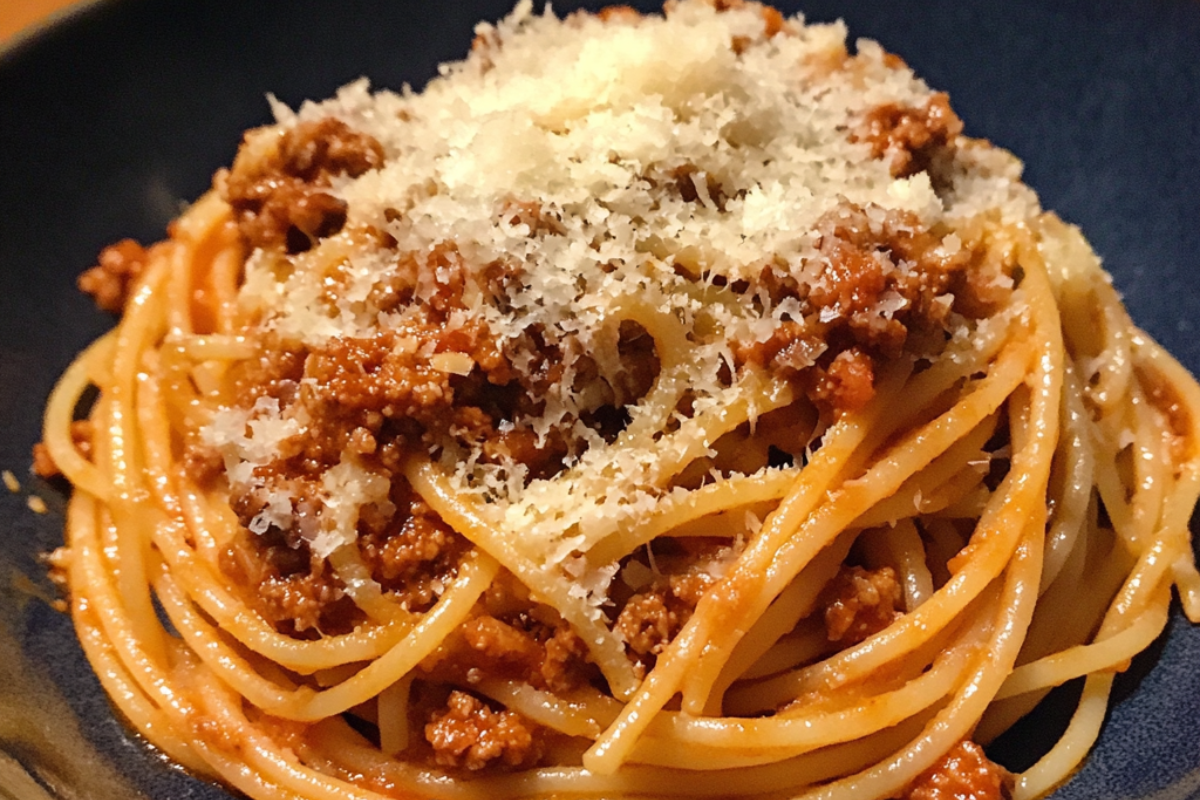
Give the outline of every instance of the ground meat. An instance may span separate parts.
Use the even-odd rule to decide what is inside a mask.
[[[689,620],[703,593],[715,583],[716,579],[705,573],[697,571],[658,577],[647,587],[640,590],[626,601],[613,626],[625,643],[627,651],[642,673],[651,669],[658,657]]]
[[[936,93],[921,108],[903,107],[892,102],[879,106],[869,112],[851,139],[870,143],[874,158],[890,157],[890,173],[895,177],[907,177],[929,169],[938,154],[952,151],[956,140],[963,128],[962,120],[950,108],[948,94]]]
[[[597,360],[587,353],[575,354],[571,390],[581,407],[577,419],[606,441],[613,442],[630,421],[626,407],[638,403],[653,387],[661,367],[653,337],[639,324],[628,319],[619,325],[614,374],[604,375]],[[519,421],[542,413],[547,397],[563,394],[567,360],[558,346],[544,342],[540,330],[532,327],[504,352],[509,363],[525,363],[523,371],[514,370],[506,382],[500,385],[494,373],[488,373],[488,382],[475,381],[462,386],[464,400],[480,405],[493,420]],[[486,433],[480,439],[485,457],[493,464],[507,458],[526,467],[528,479],[548,478],[560,472],[569,458],[581,453],[587,442],[573,430],[575,419],[567,418],[547,432],[541,433],[524,426]]]
[[[804,463],[805,450],[810,442],[817,419],[815,410],[805,404],[793,404],[759,417],[754,426],[747,422],[722,435],[712,446],[715,455],[703,456],[694,460],[672,480],[671,486],[694,490],[710,482],[716,474],[727,477],[737,474],[752,474],[767,465],[779,467]]]
[[[723,11],[742,8],[748,5],[759,9],[763,19],[764,27],[763,34],[769,39],[781,32],[788,30],[787,23],[781,12],[770,6],[760,5],[756,3],[748,3],[743,0],[715,0],[715,6],[718,11]],[[752,42],[752,38],[744,35],[736,35],[731,38],[731,48],[735,54],[740,55],[746,51]]]
[[[308,352],[300,346],[282,342],[273,334],[268,334],[260,341],[255,356],[233,363],[227,376],[237,405],[244,408],[252,408],[259,398],[274,398],[284,407],[296,401]],[[200,487],[210,488],[224,470],[225,463],[221,453],[203,441],[199,429],[189,428],[184,430],[184,443],[181,460],[188,477]],[[325,430],[323,426],[306,426],[306,435],[317,429]]]
[[[434,656],[421,666],[425,673],[442,681],[461,683],[475,683],[486,677],[520,681],[559,694],[566,694],[597,677],[599,672],[590,662],[587,648],[583,641],[553,608],[536,603],[528,596],[528,591],[507,572],[502,572],[483,597],[475,615],[449,637]]]
[[[666,586],[653,590],[640,592],[627,602],[619,615],[615,626],[629,651],[639,656],[658,655],[685,624],[688,615],[685,609],[673,610],[669,604],[670,594]]]
[[[417,323],[370,338],[338,338],[311,352],[264,347],[262,355],[237,369],[234,379],[240,395],[238,406],[251,407],[259,396],[279,399],[281,407],[306,419],[302,434],[284,443],[279,463],[272,468],[282,476],[317,476],[338,462],[346,451],[371,458],[368,462],[389,472],[399,471],[408,452],[423,441],[438,445],[456,428],[482,436],[493,432],[490,418],[475,408],[455,404],[460,376],[437,368],[437,362],[417,355],[417,348],[426,345],[440,354],[461,354],[479,370],[498,368],[498,356],[483,326],[470,324],[453,331],[438,325]],[[202,452],[196,452],[194,461],[201,466],[209,462]],[[188,442],[189,449],[202,449],[199,443]]]
[[[988,759],[979,745],[969,740],[964,740],[953,748],[929,769],[917,778],[904,795],[902,800],[1003,800],[1011,796],[1012,776],[1003,768]]]
[[[802,373],[816,364],[819,357],[828,349],[828,345],[805,322],[785,321],[777,326],[767,340],[735,344],[735,356],[741,364],[769,365],[775,369],[792,373]]]
[[[494,711],[482,701],[472,695],[457,690],[450,693],[445,709],[435,712],[424,728],[425,738],[432,747],[435,763],[445,767],[477,771],[493,765],[514,768],[531,766],[541,758],[543,750],[539,727],[531,723],[516,712],[508,710]]]
[[[438,245],[427,255],[404,254],[400,259],[399,270],[402,274],[410,274],[416,277],[416,296],[426,305],[426,311],[434,322],[443,323],[450,312],[465,309],[464,297],[469,285],[475,289],[473,278],[468,276],[466,264],[455,245],[443,243]]]
[[[814,373],[815,380],[810,395],[819,402],[844,411],[855,411],[865,406],[874,397],[874,369],[872,359],[856,347],[838,353],[828,368],[823,370],[819,368]]]
[[[344,174],[354,178],[383,164],[384,150],[376,140],[333,118],[301,123],[284,133],[273,149],[244,148],[222,186],[224,197],[234,210],[240,232],[249,246],[297,253],[310,249],[319,239],[340,232],[346,221],[346,203],[321,189],[329,185],[331,177]]]
[[[137,280],[143,271],[149,255],[148,251],[133,239],[125,239],[104,249],[99,255],[97,264],[81,274],[77,281],[78,288],[92,297],[97,306],[103,310],[115,313],[122,312]]]
[[[347,604],[353,602],[344,596],[344,590],[332,579],[321,574],[310,573],[284,576],[269,575],[258,586],[259,607],[264,617],[276,623],[281,632],[302,635],[311,632],[330,634],[349,632],[350,626],[342,620],[348,616],[355,616]]]
[[[843,567],[823,592],[820,601],[822,606],[829,641],[849,646],[862,641],[885,628],[902,614],[897,609],[902,600],[902,590],[892,567],[884,567],[877,570],[867,570],[857,566]]]
[[[780,321],[772,335],[762,341],[734,341],[732,350],[739,368],[748,364],[760,366],[782,376],[799,379],[811,401],[838,414],[859,409],[872,397],[876,362],[896,358],[912,341],[939,346],[945,339],[941,329],[952,310],[973,318],[991,313],[1008,294],[982,301],[983,286],[1010,294],[1012,282],[1006,276],[1016,265],[991,256],[991,244],[976,249],[965,244],[952,251],[941,247],[943,236],[927,229],[911,214],[845,204],[824,216],[817,224],[821,280],[809,284],[801,275],[812,263],[770,265],[740,291],[754,295],[765,292],[774,305],[790,299],[798,302],[802,316]]]
[[[543,656],[541,650],[531,636],[491,616],[483,616],[470,620],[462,626],[461,633],[466,644],[484,658],[502,665],[511,665],[526,669],[537,666]]]
[[[262,396],[277,400],[285,415],[305,420],[302,433],[283,443],[280,458],[268,470],[279,480],[295,477],[317,478],[349,452],[362,456],[375,472],[397,473],[415,448],[431,453],[448,446],[481,451],[485,463],[515,465],[525,481],[554,476],[589,441],[574,430],[579,421],[613,439],[629,420],[622,407],[641,398],[657,378],[659,361],[652,337],[637,323],[622,324],[617,341],[617,374],[604,377],[586,355],[580,361],[571,390],[590,399],[577,418],[566,418],[549,431],[537,432],[524,421],[542,414],[549,396],[563,392],[565,358],[558,345],[547,343],[539,330],[532,327],[500,348],[487,323],[466,313],[467,295],[502,293],[505,282],[516,279],[519,269],[497,263],[478,276],[468,273],[455,244],[445,242],[426,254],[398,254],[394,279],[378,289],[375,300],[401,319],[373,337],[334,337],[320,347],[306,348],[265,334],[256,356],[230,370],[237,407],[250,408]],[[221,458],[197,437],[186,438],[184,459],[199,483],[209,482],[219,473]],[[554,222],[526,203],[508,209],[515,219],[528,214],[542,228]],[[515,359],[526,365],[519,371],[512,367]]]
[[[410,492],[406,492],[408,503],[408,514],[398,514],[387,522],[383,531],[360,535],[359,545],[364,561],[371,569],[373,578],[387,590],[405,597],[413,609],[426,607],[455,576],[458,562],[469,547],[469,543],[456,533],[422,500]]]
[[[764,33],[768,38],[772,38],[779,33],[787,30],[787,24],[785,19],[780,11],[772,6],[762,5],[761,10],[764,22]]]
[[[351,453],[369,470],[391,482],[390,505],[363,507],[358,522],[358,546],[365,562],[382,588],[417,612],[429,608],[452,579],[469,544],[412,494],[401,474],[409,453],[434,450],[455,439],[465,447],[481,445],[485,458],[524,465],[528,479],[551,476],[562,469],[572,445],[558,429],[540,439],[526,427],[500,424],[540,413],[544,396],[562,376],[562,360],[534,334],[522,340],[533,349],[535,365],[518,376],[482,321],[462,317],[463,293],[481,289],[469,282],[455,247],[446,245],[410,267],[406,286],[395,287],[400,323],[371,338],[334,337],[321,347],[303,347],[264,335],[257,356],[235,366],[230,375],[239,408],[251,408],[263,396],[277,401],[283,414],[305,420],[301,432],[281,442],[276,460],[254,469],[252,486],[233,486],[230,501],[243,527],[265,524],[260,515],[273,498],[288,497],[295,515],[294,525],[272,526],[266,538],[251,536],[232,561],[250,561],[235,568],[236,581],[256,590],[263,615],[283,631],[331,630],[321,604],[342,605],[345,598],[322,582],[324,573],[308,562],[307,544],[300,535],[304,520],[320,514],[324,501],[321,476]],[[514,665],[497,658],[494,646],[478,636],[461,642],[465,661],[484,672],[516,673],[538,686],[565,692],[595,672],[586,661],[586,648],[560,619],[530,619],[496,618],[529,638],[537,655]],[[632,323],[621,330],[617,356],[628,367],[607,386],[609,398],[634,400],[654,383],[659,366],[652,339]],[[211,483],[221,472],[223,457],[198,435],[185,437],[184,460],[199,483]]]
[[[311,183],[339,175],[358,177],[370,170],[381,166],[384,159],[384,151],[381,144],[371,136],[351,129],[346,123],[331,117],[315,121],[300,123],[282,137],[279,148],[280,170],[286,175]]]
[[[298,344],[284,341],[268,331],[259,342],[256,356],[236,362],[231,366],[229,377],[239,405],[250,407],[261,397],[275,398],[285,405],[294,401],[303,374],[308,351]]]
[[[319,634],[336,634],[348,632],[362,619],[362,614],[322,562],[314,563],[305,545],[297,539],[290,539],[281,531],[273,528],[260,536],[243,530],[220,556],[219,566],[245,601],[280,633],[299,638],[311,638]]]
[[[33,444],[31,471],[37,476],[47,479],[57,477],[62,472],[54,461],[47,446],[41,442]],[[77,450],[86,458],[90,459],[93,445],[94,425],[90,420],[78,420],[71,423],[70,428],[70,435]]]
[[[891,211],[881,214],[875,209],[846,204],[819,220],[821,258],[826,267],[822,281],[814,285],[807,299],[827,325],[826,334],[847,331],[856,343],[890,358],[898,355],[909,333],[927,331],[942,324],[952,305],[938,301],[948,292],[953,276],[966,270],[973,254],[966,246],[948,254],[940,249],[942,237],[926,229],[913,214]]]
[[[627,24],[636,23],[642,19],[642,14],[632,7],[627,5],[610,5],[599,10],[596,15],[600,19],[605,22],[617,22]]]
[[[454,580],[462,559],[470,549],[470,543],[452,529],[418,496],[412,492],[404,478],[392,475],[391,503],[399,511],[385,519],[374,506],[365,508],[360,516],[358,545],[364,561],[370,569],[374,580],[411,610],[420,611],[427,610]]]
[[[539,667],[539,671],[548,689],[561,694],[566,693],[588,682],[597,672],[596,668],[590,664],[587,646],[583,639],[568,625],[564,624],[555,627],[553,635],[544,642],[545,655]]]
[[[56,477],[62,473],[54,461],[47,446],[42,442],[36,442],[32,448],[32,460],[31,471],[39,477],[48,479]]]
[[[301,476],[286,476],[269,469],[261,470],[264,487],[235,489],[230,496],[231,507],[243,528],[220,556],[219,566],[246,602],[281,633],[302,638],[347,632],[363,619],[363,615],[326,563],[312,556],[307,542],[300,532],[303,520],[319,502],[321,488],[318,480]],[[266,497],[273,493],[288,497],[297,509],[296,523],[285,530],[272,524],[260,533],[250,532],[249,526],[266,504]]]
[[[433,368],[428,360],[397,346],[397,339],[403,339],[389,331],[372,338],[337,338],[310,358],[306,366],[306,377],[315,380],[312,391],[320,400],[348,409],[378,411],[385,417],[400,417],[408,419],[428,418],[432,415],[440,415],[452,400],[449,373]],[[446,348],[440,352],[463,352]]]
[[[359,613],[323,560],[313,561],[307,541],[301,532],[322,506],[324,494],[319,474],[305,475],[303,455],[258,469],[255,476],[264,484],[256,488],[234,487],[229,501],[244,531],[222,561],[222,568],[235,584],[249,589],[264,616],[282,631],[334,630]],[[461,561],[471,544],[451,529],[409,486],[402,476],[387,471],[391,485],[388,503],[363,505],[357,526],[359,552],[372,577],[396,601],[412,611],[427,611],[455,579]],[[284,530],[271,523],[258,535],[248,530],[272,496],[287,496],[294,510],[293,524]]]
[[[455,403],[452,383],[478,369],[481,377],[491,384],[502,385],[513,380],[509,360],[498,348],[488,327],[482,320],[470,318],[448,325],[448,314],[464,309],[463,297],[469,282],[461,257],[453,246],[443,245],[421,258],[409,254],[401,256],[397,274],[404,275],[403,283],[388,288],[395,293],[397,307],[404,305],[404,321],[372,338],[335,338],[325,347],[312,353],[305,365],[304,376],[315,381],[317,397],[348,409],[370,409],[383,412],[384,416],[416,419],[437,428],[436,420],[444,417],[443,410]],[[447,367],[446,356],[466,355]]]

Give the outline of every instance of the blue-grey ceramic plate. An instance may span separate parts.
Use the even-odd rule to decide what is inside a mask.
[[[64,495],[28,477],[29,448],[38,438],[40,409],[55,378],[78,350],[111,324],[73,289],[74,278],[105,244],[129,236],[152,242],[184,201],[205,191],[214,168],[230,162],[244,129],[267,121],[266,91],[291,104],[328,94],[361,74],[386,87],[424,84],[441,62],[465,53],[475,20],[506,14],[510,0],[467,2],[379,0],[99,0],[0,53],[0,463],[49,502],[48,515],[29,512],[25,495],[0,491],[0,794],[31,794],[36,784],[60,798],[225,798],[224,791],[171,769],[127,733],[109,707],[77,646],[69,621],[46,603],[53,596],[37,557],[59,543]],[[804,9],[812,20],[846,19],[853,35],[876,38],[904,58],[934,86],[948,90],[971,135],[985,137],[1018,153],[1046,205],[1082,226],[1116,279],[1135,319],[1194,370],[1200,367],[1200,2],[1186,0],[809,0]],[[1200,798],[1200,632],[1175,615],[1168,634],[1124,677],[1098,746],[1058,798]],[[1063,723],[1063,705],[1051,706],[1001,741],[1001,756],[1019,766]]]

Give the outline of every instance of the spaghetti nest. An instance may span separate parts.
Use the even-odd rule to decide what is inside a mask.
[[[482,26],[471,56],[419,95],[369,94],[361,84],[248,135],[236,162],[153,248],[117,244],[81,282],[123,316],[67,370],[46,409],[45,447],[74,487],[62,556],[78,635],[105,688],[132,725],[174,761],[256,798],[648,796],[937,797],[950,786],[978,797],[1042,797],[1076,767],[1099,732],[1113,678],[1164,629],[1174,584],[1192,621],[1200,621],[1200,586],[1187,525],[1200,490],[1200,386],[1132,322],[1080,232],[1038,209],[1010,155],[962,137],[958,117],[898,60],[867,42],[850,57],[840,26],[806,26],[758,5],[690,3],[652,19],[621,10],[560,21],[521,9],[498,27]],[[1057,686],[1084,675],[1083,698],[1062,740],[1028,771],[1012,777],[979,751]],[[71,420],[88,387],[99,389],[84,432]]]

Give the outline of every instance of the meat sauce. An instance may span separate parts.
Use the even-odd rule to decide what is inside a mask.
[[[433,751],[433,761],[440,766],[461,769],[474,772],[493,765],[514,768],[532,766],[541,758],[543,751],[541,729],[515,712],[508,710],[494,710],[474,695],[455,690],[450,693],[444,709],[434,713],[424,728],[424,734]]]
[[[31,471],[39,477],[47,479],[56,477],[61,474],[59,467],[54,461],[49,450],[43,442],[37,442],[32,449],[32,460]],[[90,458],[92,453],[92,438],[94,434],[94,426],[90,420],[75,420],[70,427],[71,438],[76,448],[84,458]]]
[[[1011,795],[1012,776],[1003,768],[988,759],[979,745],[969,740],[964,740],[946,754],[928,770],[920,775],[903,796],[903,800],[1007,800]]]
[[[540,437],[512,422],[537,416],[548,392],[564,379],[562,351],[535,327],[503,347],[484,322],[466,313],[472,292],[499,298],[521,268],[501,261],[470,274],[452,241],[424,254],[395,252],[392,276],[370,299],[382,312],[403,311],[401,325],[369,337],[338,336],[317,347],[261,335],[257,356],[234,366],[230,374],[237,406],[248,409],[263,397],[303,412],[303,432],[283,442],[277,459],[256,468],[254,484],[232,488],[231,503],[243,529],[221,558],[221,568],[254,608],[282,634],[304,639],[352,631],[365,617],[303,533],[305,519],[315,517],[322,504],[321,476],[350,453],[389,482],[388,504],[365,507],[357,523],[357,544],[363,560],[381,589],[413,611],[427,611],[454,578],[471,545],[413,492],[401,473],[407,456],[458,442],[480,446],[485,460],[519,463],[528,480],[556,475],[582,445],[569,431],[579,421],[612,442],[626,422],[622,409],[648,393],[660,369],[653,339],[635,323],[622,324],[617,347],[623,374],[606,380],[586,355],[576,363],[572,380],[592,387],[598,404]],[[766,341],[732,342],[736,369],[760,368],[795,382],[816,406],[837,416],[861,408],[872,398],[877,367],[919,338],[940,335],[951,311],[982,317],[1004,300],[993,289],[1010,265],[999,264],[980,280],[980,254],[968,247],[949,254],[914,217],[846,204],[817,223],[824,281],[808,287],[788,265],[766,268],[758,278],[730,288],[743,294],[798,300],[805,314],[780,324]],[[383,164],[383,145],[336,119],[300,123],[274,141],[250,143],[217,185],[234,215],[243,246],[286,256],[305,252],[347,228],[346,204],[329,192],[333,177],[360,175]],[[473,687],[488,679],[517,680],[560,695],[601,680],[582,640],[556,611],[532,600],[520,582],[503,572],[464,623],[417,669],[420,682]],[[509,769],[536,765],[545,753],[548,732],[514,711],[498,708],[466,688],[425,699],[419,749],[430,763],[455,770]],[[606,610],[642,676],[687,622],[700,599],[718,580],[702,567],[714,553],[688,552]],[[921,109],[882,107],[869,114],[857,136],[900,177],[929,167],[957,138],[962,126],[940,94]],[[900,590],[893,571],[848,568],[826,590],[823,601],[829,640],[848,646],[884,628],[899,614]],[[992,774],[968,741],[914,785],[907,800],[936,800],[961,796],[992,800]],[[79,281],[101,308],[121,311],[149,256],[143,247],[127,240],[107,249]],[[712,177],[683,166],[667,176],[683,200],[723,207],[728,198]],[[194,480],[207,487],[221,479],[222,459],[192,431],[184,443],[183,461]],[[526,225],[532,237],[561,233],[561,222],[531,202],[514,203],[500,213],[512,225]],[[297,525],[249,531],[275,494],[290,498]],[[782,16],[764,9],[769,36],[784,30]],[[637,13],[621,7],[601,15],[614,21],[633,21]],[[42,475],[55,471],[43,449],[34,468]],[[429,354],[442,357],[456,369],[435,368]],[[386,250],[396,242],[372,231]],[[980,794],[960,795],[958,780]]]
[[[963,130],[963,123],[950,107],[948,94],[938,92],[919,108],[906,107],[891,103],[874,108],[866,116],[853,139],[870,144],[874,158],[888,157],[892,177],[909,177],[923,171],[930,171],[938,157],[952,153],[957,138]]]
[[[891,566],[869,571],[856,565],[842,568],[822,594],[821,602],[828,640],[846,646],[856,644],[885,629],[902,614],[898,609],[902,602],[902,589]]]
[[[788,299],[799,301],[800,316],[781,322],[765,341],[733,342],[733,354],[739,366],[753,365],[796,380],[814,403],[836,416],[862,408],[874,395],[875,374],[880,363],[897,357],[906,349],[935,349],[948,337],[947,327],[951,312],[973,319],[984,318],[999,309],[1010,297],[1015,258],[998,256],[986,242],[964,242],[954,251],[943,245],[944,232],[928,230],[914,215],[845,203],[816,223],[821,280],[810,285],[798,279],[803,266],[775,265],[765,268],[756,280],[730,286],[750,298],[764,292],[774,306]]]
[[[131,239],[126,239],[104,249],[100,254],[97,265],[83,272],[76,281],[80,290],[91,296],[99,309],[114,313],[122,313],[131,292],[142,272],[149,254],[140,244]]]
[[[338,175],[358,176],[383,164],[384,152],[382,146],[368,135],[355,131],[343,122],[332,118],[302,123],[284,133],[268,154],[250,158],[239,158],[225,180],[223,194],[234,210],[242,236],[250,247],[283,248],[290,253],[304,252],[312,247],[318,239],[338,233],[346,222],[346,203],[325,191],[331,177]]]

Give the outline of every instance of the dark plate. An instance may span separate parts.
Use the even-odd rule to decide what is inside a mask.
[[[28,791],[15,759],[57,798],[222,798],[225,792],[164,766],[116,720],[75,641],[69,620],[46,604],[52,593],[37,558],[61,541],[62,491],[28,477],[29,447],[38,439],[41,406],[56,377],[78,350],[112,323],[73,289],[74,278],[105,244],[127,236],[153,242],[183,201],[203,193],[215,168],[230,163],[243,129],[269,121],[264,95],[269,90],[290,104],[330,95],[339,85],[365,74],[381,87],[422,86],[441,62],[465,54],[476,19],[497,19],[509,10],[509,0],[467,2],[174,0],[101,0],[0,53],[0,463],[50,503],[50,513],[40,516],[27,509],[25,496],[0,491],[0,795]],[[1116,280],[1135,319],[1195,371],[1200,371],[1200,26],[1200,3],[1190,0],[929,0],[811,0],[804,5],[811,20],[847,19],[853,36],[876,37],[936,86],[948,90],[971,135],[986,137],[1025,158],[1028,179],[1049,207],[1082,226]],[[1097,749],[1057,798],[1200,798],[1200,633],[1175,614],[1168,633],[1123,679]],[[1009,735],[1002,748],[1009,759],[1026,761],[1044,731],[1063,726],[1061,705]]]

